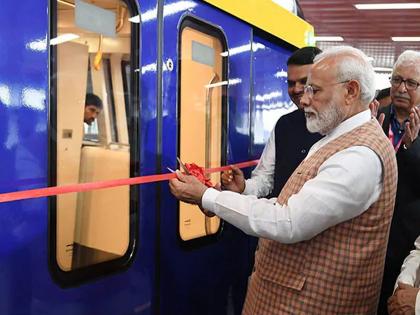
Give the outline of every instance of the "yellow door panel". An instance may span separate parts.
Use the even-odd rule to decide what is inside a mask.
[[[182,31],[181,46],[180,115],[180,157],[183,162],[194,163],[207,168],[220,166],[221,162],[222,130],[222,95],[220,87],[211,87],[222,79],[222,45],[219,39],[186,26]],[[220,219],[216,217],[210,218],[204,216],[198,207],[180,202],[179,226],[181,239],[185,241],[216,233],[220,225]],[[218,174],[214,174],[210,178],[216,184],[220,179]]]

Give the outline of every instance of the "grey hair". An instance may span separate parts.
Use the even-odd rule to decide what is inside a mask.
[[[372,65],[366,55],[360,50],[350,46],[334,46],[325,50],[314,58],[314,63],[316,63],[322,59],[329,57],[337,57],[344,56],[346,57],[345,61],[337,64],[337,81],[340,82],[354,80],[359,81],[361,94],[360,99],[363,105],[369,104],[374,99],[375,93],[375,73]]]
[[[393,68],[393,72],[395,71],[397,67],[402,66],[410,66],[414,69],[416,74],[420,76],[420,52],[412,50],[406,50],[398,57],[396,62],[395,63]]]

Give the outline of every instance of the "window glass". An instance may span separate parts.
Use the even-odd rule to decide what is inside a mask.
[[[56,32],[50,41],[54,58],[52,84],[56,94],[51,103],[56,109],[55,117],[51,117],[52,131],[57,133],[50,136],[55,139],[56,164],[52,173],[52,182],[59,186],[76,183],[93,182],[132,177],[138,165],[137,157],[131,156],[131,152],[138,151],[131,147],[137,145],[136,130],[128,129],[127,120],[136,116],[134,103],[126,104],[124,95],[139,92],[126,90],[136,78],[134,73],[127,73],[124,80],[129,82],[124,85],[121,66],[123,60],[137,67],[135,61],[131,59],[132,51],[133,29],[139,25],[128,22],[131,14],[126,2],[118,0],[85,1],[75,0],[56,1]],[[124,186],[113,188],[61,195],[56,197],[56,201],[52,208],[54,221],[51,221],[55,260],[59,269],[65,272],[72,272],[101,263],[117,261],[124,258],[132,245],[135,204],[131,203],[134,187]],[[133,142],[129,142],[129,134],[134,137]],[[130,94],[130,100],[138,99]]]
[[[223,100],[225,69],[222,53],[224,49],[221,38],[212,32],[207,32],[202,24],[196,29],[193,24],[182,28],[181,32],[180,59],[180,89],[179,110],[180,114],[179,145],[179,158],[186,163],[195,163],[206,168],[217,167],[225,163],[224,157],[225,153],[224,140],[226,128],[224,123],[226,107]],[[221,221],[218,217],[205,217],[197,206],[179,202],[179,233],[182,240],[187,241],[215,234],[219,231]],[[211,174],[210,178],[214,184],[220,181],[220,174]]]

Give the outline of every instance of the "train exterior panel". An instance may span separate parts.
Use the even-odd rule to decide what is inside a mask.
[[[166,182],[140,185],[131,201],[136,208],[129,213],[131,238],[125,260],[114,268],[90,266],[89,272],[67,279],[65,271],[57,270],[53,237],[56,226],[52,222],[56,215],[55,197],[22,200],[0,204],[0,313],[13,315],[96,314],[218,314],[240,314],[249,274],[252,269],[254,240],[225,222],[200,217],[194,209],[185,208],[186,218],[182,214],[183,208],[170,193]],[[138,69],[129,68],[139,98],[131,96],[135,109],[130,118],[135,132],[135,164],[130,166],[136,176],[168,173],[167,167],[174,169],[178,167],[176,157],[185,154],[185,127],[180,123],[195,106],[205,106],[197,111],[198,116],[210,105],[216,113],[206,131],[215,136],[214,144],[208,144],[217,154],[206,153],[216,165],[241,162],[258,158],[277,116],[291,110],[285,76],[287,58],[295,47],[304,43],[288,37],[286,42],[271,35],[265,26],[252,21],[258,28],[240,19],[247,16],[231,12],[215,1],[127,1],[141,20],[134,26],[139,35],[131,57],[137,59]],[[1,166],[0,193],[46,187],[53,182],[54,170],[51,163],[57,163],[53,145],[57,132],[54,122],[57,108],[56,83],[57,51],[49,46],[54,27],[57,4],[54,0],[4,0],[0,14],[0,151]],[[189,66],[206,70],[210,65],[215,71],[201,93],[181,84]],[[183,30],[191,31],[192,47],[183,49]],[[189,236],[189,224],[197,219],[204,222],[198,224],[198,236]],[[195,145],[198,149],[206,143],[206,138],[196,135]],[[189,95],[201,97],[202,102],[181,101]],[[289,31],[304,37],[307,28]],[[192,65],[186,54],[190,52],[196,64]],[[279,10],[289,19],[301,20]],[[219,50],[214,59],[210,51]],[[107,1],[94,1],[98,6]]]

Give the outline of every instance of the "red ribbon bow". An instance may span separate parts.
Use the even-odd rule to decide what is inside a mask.
[[[197,179],[208,187],[212,187],[215,186],[211,183],[210,179],[207,178],[204,171],[204,168],[199,166],[194,163],[185,163],[185,166],[188,170],[191,175],[196,177]]]

